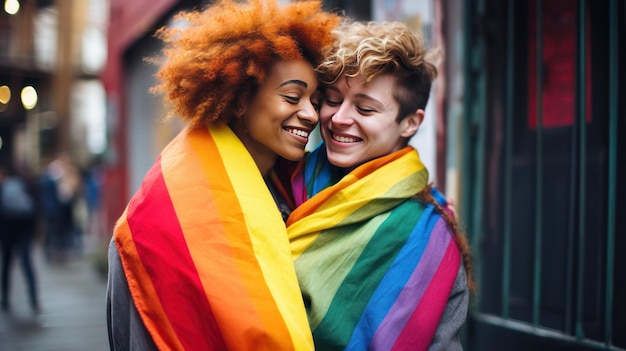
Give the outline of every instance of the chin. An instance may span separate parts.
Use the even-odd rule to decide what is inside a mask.
[[[328,155],[328,161],[333,165],[337,167],[346,168],[350,168],[354,166],[356,161],[352,160],[346,160],[345,158],[341,158],[333,157],[330,155]]]
[[[305,153],[304,150],[299,151],[301,152],[293,152],[285,153],[281,155],[280,156],[285,159],[291,161],[299,161],[303,158]]]

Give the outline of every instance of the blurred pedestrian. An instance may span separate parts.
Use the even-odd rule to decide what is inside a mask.
[[[164,65],[157,75],[161,82],[156,91],[165,93],[176,114],[191,123],[162,152],[117,223],[109,253],[109,289],[107,311],[111,350],[310,350],[314,348],[289,249],[285,224],[265,182],[278,157],[297,161],[303,156],[308,137],[317,123],[318,82],[313,69],[321,57],[321,48],[330,43],[330,31],[340,20],[339,16],[322,11],[320,1],[301,1],[280,5],[270,0],[251,0],[247,2],[222,0],[202,10],[184,14],[185,27],[163,29],[160,33],[166,44]]]
[[[48,261],[61,261],[66,259],[71,250],[79,249],[79,240],[77,224],[75,216],[75,206],[81,190],[81,182],[80,175],[76,167],[74,167],[68,154],[63,152],[58,154],[56,158],[49,163],[41,176],[40,185],[45,242],[45,251]]]
[[[38,203],[37,184],[35,179],[29,173],[19,172],[10,167],[0,171],[0,217],[2,256],[1,290],[0,305],[3,311],[10,310],[11,268],[15,253],[19,255],[22,270],[28,289],[30,307],[35,312],[39,312],[39,307],[37,287],[37,281],[32,259],[32,248],[36,230]]]
[[[83,196],[86,209],[86,222],[84,228],[85,231],[99,239],[101,234],[100,218],[102,195],[103,173],[100,164],[97,162],[93,162],[91,166],[83,170],[82,174],[83,192]]]

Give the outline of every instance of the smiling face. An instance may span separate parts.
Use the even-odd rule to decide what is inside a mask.
[[[327,88],[320,112],[320,129],[327,148],[328,159],[333,165],[345,168],[353,168],[365,162],[388,154],[403,148],[408,140],[417,130],[422,120],[424,112],[420,109],[404,118],[400,122],[396,121],[399,111],[399,104],[393,96],[395,79],[392,75],[386,74],[374,78],[369,85],[365,86],[360,75],[353,78],[342,78]]]
[[[238,136],[251,154],[264,176],[273,166],[278,156],[294,161],[301,159],[304,155],[304,150],[311,132],[318,122],[318,116],[316,108],[319,98],[317,89],[318,83],[311,64],[304,60],[278,61],[268,73],[266,79],[246,108],[242,120],[232,124],[233,130]]]

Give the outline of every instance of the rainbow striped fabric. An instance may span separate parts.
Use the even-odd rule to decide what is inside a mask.
[[[133,299],[145,325],[160,350],[313,350],[313,342],[290,254],[286,229],[279,212],[255,163],[243,145],[228,127],[207,129],[185,129],[164,149],[116,225],[114,235]]]
[[[432,205],[425,206],[412,197],[427,185],[428,174],[415,149],[409,147],[362,165],[340,179],[339,169],[329,166],[323,145],[309,156],[302,172],[296,176],[294,190],[306,188],[309,199],[294,211],[287,222],[292,252],[317,350],[427,350],[440,320],[461,264],[461,255],[454,239],[443,219]]]

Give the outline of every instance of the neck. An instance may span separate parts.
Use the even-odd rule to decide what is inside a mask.
[[[266,147],[251,138],[246,128],[240,123],[231,123],[230,127],[246,148],[249,153],[252,157],[264,178],[268,176],[275,164],[277,159],[277,155]]]

